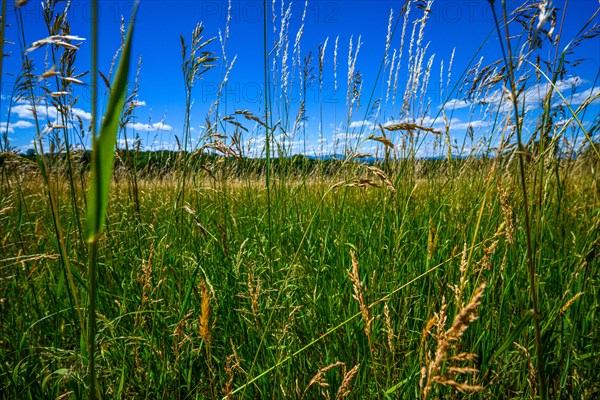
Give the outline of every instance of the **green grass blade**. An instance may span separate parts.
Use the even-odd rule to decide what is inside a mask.
[[[131,43],[133,30],[133,23],[137,8],[136,3],[118,67],[115,79],[112,86],[107,109],[103,119],[99,136],[93,139],[92,162],[92,172],[91,183],[88,195],[88,205],[86,217],[87,235],[86,239],[89,243],[94,240],[103,228],[107,208],[109,187],[113,169],[114,151],[121,113],[125,102],[130,64]]]
[[[491,359],[494,359],[507,350],[517,339],[521,332],[529,326],[533,317],[533,314],[530,309],[508,337],[498,349],[494,353]]]
[[[87,234],[86,238],[89,244],[88,259],[88,355],[89,359],[88,366],[88,398],[93,399],[99,396],[96,383],[95,357],[96,319],[96,296],[97,286],[96,275],[98,244],[98,236],[104,225],[108,202],[109,189],[113,168],[116,139],[126,95],[129,69],[133,28],[137,7],[137,2],[133,10],[130,24],[124,44],[116,75],[111,90],[106,113],[102,121],[100,134],[92,136],[92,154],[91,183],[88,196],[86,219]],[[93,4],[94,15],[93,20],[93,53],[97,53],[97,44],[96,40],[97,30],[97,4]],[[93,86],[95,87],[96,62],[92,62]],[[95,104],[93,110],[93,118],[96,119]],[[94,95],[93,104],[96,100]]]

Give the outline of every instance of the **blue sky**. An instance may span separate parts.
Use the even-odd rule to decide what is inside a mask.
[[[334,0],[284,1],[276,0],[273,5],[269,0],[269,66],[274,84],[272,95],[274,122],[282,121],[275,139],[290,152],[305,152],[311,154],[341,152],[378,129],[377,124],[412,121],[443,130],[444,123],[440,111],[441,104],[447,99],[446,117],[458,149],[475,147],[477,140],[490,136],[491,118],[502,107],[499,88],[480,94],[478,100],[497,107],[471,107],[472,100],[464,101],[465,91],[450,92],[461,76],[483,58],[479,70],[502,57],[489,4],[486,0],[472,1],[436,0],[431,6],[421,42],[415,36],[412,56],[423,54],[421,72],[413,83],[424,97],[411,99],[411,111],[401,113],[404,94],[411,82],[410,73],[417,67],[410,63],[409,45],[413,26],[417,37],[423,12],[412,5],[403,46],[401,42],[403,18],[400,14],[403,0]],[[176,0],[172,1],[142,0],[135,28],[133,56],[134,66],[142,56],[136,117],[124,134],[129,138],[139,135],[143,149],[175,148],[175,134],[181,140],[184,122],[185,93],[181,69],[180,34],[189,42],[196,23],[204,22],[204,38],[217,37],[207,48],[215,53],[221,60],[196,83],[193,93],[191,145],[197,146],[203,136],[206,117],[229,63],[235,59],[217,111],[211,117],[213,121],[239,110],[248,110],[259,116],[263,114],[263,2],[253,0],[218,0],[206,1]],[[19,40],[21,29],[13,3],[8,1],[6,40],[16,43],[5,48],[11,54],[4,60],[0,122],[2,134],[7,128],[11,146],[26,150],[35,136],[29,105],[22,103],[13,104],[8,124],[9,98],[21,65],[21,49],[48,36],[42,17],[41,3],[31,1],[20,9],[25,44]],[[580,99],[597,92],[600,61],[600,37],[586,41],[569,56],[570,60],[584,59],[577,67],[571,67],[559,86],[576,106]],[[121,15],[128,21],[133,5],[133,1],[100,1],[100,70],[107,75],[114,54],[120,43]],[[554,1],[560,19],[565,15],[560,48],[573,38],[599,6],[598,0],[570,0],[565,11],[563,1]],[[296,123],[302,97],[301,67],[294,65],[297,56],[294,52],[297,37],[301,62],[312,51],[314,74],[318,75],[318,46],[325,43],[322,92],[316,77],[307,90],[305,119]],[[346,96],[350,40],[355,52],[360,38],[360,46],[354,67],[362,76],[361,93],[349,118]],[[72,35],[90,39],[90,5],[88,1],[72,1],[69,17]],[[247,129],[242,138],[247,155],[261,155],[264,133],[256,123],[237,116]],[[89,125],[89,85],[73,85],[72,96],[80,96],[73,112]],[[279,42],[283,11],[289,12],[287,69],[289,74],[286,97],[282,88],[284,42]],[[536,105],[549,87],[531,78],[526,101],[534,118]],[[78,50],[76,72],[89,70],[90,42],[85,39]],[[42,47],[30,53],[39,75],[51,66],[45,64],[46,49]],[[589,125],[600,108],[596,101],[583,117]],[[554,50],[547,42],[537,53],[543,58],[552,58]],[[218,36],[225,37],[228,12],[230,18],[224,56]],[[224,123],[217,125],[221,133],[232,135],[234,126]],[[422,152],[434,153],[433,140],[422,143]],[[385,58],[391,9],[391,27],[396,29],[390,37],[388,54]],[[54,123],[55,113],[50,108],[42,122]],[[363,144],[360,151],[377,152],[373,142]],[[400,70],[394,71],[401,46],[403,51]],[[465,141],[468,126],[473,127],[474,139]],[[452,74],[448,78],[448,67],[452,57]],[[377,82],[378,72],[386,59],[386,63]],[[394,80],[397,84],[397,96],[393,95]],[[80,79],[89,84],[89,74]],[[389,79],[392,87],[390,94],[386,87]],[[401,138],[393,135],[397,145]],[[337,39],[337,58],[334,53]]]

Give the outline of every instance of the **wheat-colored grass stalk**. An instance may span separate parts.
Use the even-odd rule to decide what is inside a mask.
[[[352,269],[348,271],[348,275],[353,284],[353,298],[355,298],[359,304],[365,326],[364,331],[369,340],[369,344],[371,341],[371,325],[373,320],[371,311],[365,298],[366,289],[360,279],[358,262],[352,249],[351,248],[350,253],[352,261]]]
[[[570,308],[575,302],[578,299],[584,294],[584,292],[580,292],[576,294],[562,306],[560,310],[560,314],[564,314],[568,308]]]
[[[463,393],[470,392],[477,392],[485,389],[481,386],[477,385],[471,385],[467,383],[462,382],[458,382],[454,379],[443,377],[434,377],[433,380],[436,383],[446,386],[451,387]],[[479,372],[477,369],[469,368],[465,368],[461,369],[454,369],[455,373],[462,373],[462,374]],[[461,371],[463,372],[456,372]]]
[[[293,50],[294,57],[293,60],[293,65],[299,68],[302,63],[301,45],[301,41],[304,31],[306,15],[307,15],[308,0],[306,0],[304,6],[303,13],[300,22],[300,26],[296,34]]]
[[[392,193],[396,193],[396,190],[393,184],[387,176],[384,171],[374,166],[369,166],[368,165],[367,170],[371,172],[379,178],[389,189]]]
[[[319,369],[316,373],[305,388],[303,392],[303,398],[306,393],[308,389],[312,386],[316,384],[323,388],[329,388],[330,384],[326,381],[324,376],[326,372],[332,369],[337,367],[341,367],[345,368],[345,363],[341,362],[342,361],[338,361]]]
[[[337,67],[338,51],[339,35],[337,35],[335,40],[333,54],[333,67],[334,87],[334,91],[337,91],[338,87],[337,72]]]
[[[430,218],[429,225],[428,233],[427,250],[427,260],[430,261],[433,257],[437,249],[438,241],[438,236],[436,227],[432,222]]]
[[[261,328],[259,302],[259,296],[261,292],[261,282],[259,277],[257,277],[255,282],[254,274],[251,271],[248,275],[248,280],[247,284],[248,288],[248,294],[250,301],[250,306],[251,310],[255,323],[256,327],[260,330]]]
[[[199,334],[204,342],[206,354],[206,361],[208,369],[208,380],[211,393],[211,397],[214,397],[213,376],[213,368],[211,352],[212,335],[211,332],[211,293],[208,289],[205,281],[201,276],[199,279],[199,285],[201,296],[201,307],[200,314],[198,318],[198,324]]]
[[[223,389],[223,392],[226,398],[229,399],[232,397],[233,385],[234,380],[236,371],[241,369],[234,347],[234,353],[227,357],[225,365],[225,372],[228,378],[228,379]]]
[[[194,310],[190,310],[187,314],[184,315],[176,325],[172,335],[171,335],[175,340],[172,346],[173,351],[176,357],[176,362],[178,361],[181,355],[180,351],[183,346],[190,340],[190,335],[185,333],[188,319],[192,316]]]
[[[201,312],[199,316],[199,331],[200,337],[204,340],[207,345],[211,343],[211,327],[210,323],[211,315],[211,294],[207,288],[205,281],[200,277],[199,284],[201,295]]]
[[[467,274],[468,258],[467,245],[465,241],[464,243],[461,258],[461,263],[459,268],[460,274],[460,279],[458,285],[452,285],[451,288],[454,291],[456,303],[462,306],[463,297],[463,293],[467,282]]]
[[[336,395],[336,400],[342,399],[348,396],[351,392],[351,384],[353,379],[358,372],[361,364],[356,364],[349,372],[345,373],[341,384]],[[344,369],[345,371],[345,366]]]
[[[479,391],[483,389],[481,386],[466,384],[468,383],[458,383],[453,377],[459,373],[465,373],[472,374],[477,370],[470,368],[452,366],[448,367],[443,372],[443,366],[444,362],[452,359],[449,356],[450,351],[456,348],[456,345],[469,325],[478,318],[477,311],[483,297],[486,286],[484,282],[474,293],[469,303],[460,309],[451,326],[448,330],[444,331],[445,313],[445,303],[443,303],[441,312],[437,316],[437,349],[434,357],[427,366],[422,368],[422,382],[425,381],[422,393],[425,400],[428,396],[434,383],[452,387],[461,391]],[[474,354],[466,358],[475,358]]]
[[[531,392],[531,398],[534,399],[537,397],[537,376],[536,371],[531,358],[529,351],[523,346],[516,342],[512,343],[518,348],[525,354],[527,361],[528,378],[527,379]]]
[[[154,256],[154,243],[152,243],[150,249],[149,253],[148,260],[142,263],[142,275],[138,275],[138,279],[142,282],[142,307],[148,301],[149,297],[149,292],[151,287],[152,281],[152,264]]]
[[[515,229],[514,216],[514,212],[512,207],[510,204],[510,194],[508,190],[504,188],[501,182],[501,179],[498,179],[497,184],[497,189],[500,196],[500,201],[502,210],[504,226],[504,232],[506,240],[511,246],[514,244]]]
[[[460,310],[459,314],[455,318],[451,328],[446,333],[446,337],[449,343],[450,342],[459,340],[462,335],[469,325],[471,323],[477,319],[477,310],[481,302],[486,286],[483,282],[473,295],[469,304]],[[437,355],[442,354],[445,352],[439,351]]]
[[[393,86],[394,73],[396,65],[397,50],[393,48],[392,55],[390,65],[388,78],[386,82],[386,97],[385,101],[387,106],[392,90]]]
[[[492,266],[491,258],[493,254],[497,248],[499,243],[498,237],[504,235],[505,225],[504,223],[501,223],[492,237],[482,242],[483,252],[481,259],[477,263],[477,267],[474,271],[479,274],[482,270],[491,270]]]
[[[391,353],[394,354],[394,331],[392,326],[390,313],[388,303],[386,302],[384,306],[384,312],[385,320],[387,335],[387,341],[388,347]]]

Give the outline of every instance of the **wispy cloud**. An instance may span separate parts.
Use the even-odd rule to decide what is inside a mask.
[[[59,114],[57,109],[53,106],[43,106],[41,105],[36,107],[36,111],[38,118],[50,119],[57,120]],[[34,119],[33,111],[30,104],[18,104],[11,107],[11,112],[17,114],[19,118],[30,119]],[[90,113],[83,110],[79,108],[72,108],[71,111],[72,115],[86,121],[90,121],[92,117]]]
[[[176,143],[169,140],[159,140],[155,139],[149,143],[145,144],[142,149],[144,151],[158,151],[162,150],[177,151],[178,147]],[[133,142],[128,142],[131,143]]]
[[[443,106],[445,109],[450,110],[456,110],[469,107],[472,105],[472,102],[468,101],[464,99],[449,99]],[[442,107],[441,105],[440,108]]]
[[[587,82],[578,76],[573,76],[556,82],[553,88],[549,82],[534,84],[522,92],[519,97],[519,101],[530,107],[540,106],[542,101],[552,89],[553,91],[554,106],[558,105],[563,102],[556,92],[557,90],[561,92],[571,105],[580,105],[588,98],[595,95],[600,89],[596,87],[587,89],[582,91],[577,90]],[[500,112],[509,111],[513,104],[502,93],[501,89],[497,89],[476,100],[459,99],[457,98],[451,99],[444,104],[439,106],[449,110],[456,110],[465,108],[469,108],[477,104],[493,104],[502,106]]]
[[[129,138],[125,139],[117,139],[117,147],[122,149],[127,147],[131,149],[131,148],[135,148],[138,144],[140,142],[139,139],[133,138]]]
[[[169,125],[164,123],[164,120],[159,122],[150,124],[146,124],[137,122],[127,124],[127,128],[137,131],[172,131],[173,127]]]
[[[4,132],[6,131],[9,133],[14,133],[16,128],[17,129],[24,129],[33,127],[33,124],[28,121],[20,120],[14,123],[0,122],[0,131]]]
[[[366,120],[362,120],[360,121],[354,121],[349,124],[349,128],[352,129],[360,128],[365,127],[363,128],[371,129],[374,127],[374,123],[370,121]]]
[[[581,92],[577,92],[569,98],[568,96],[567,99],[571,105],[581,105],[585,100],[599,96],[594,100],[593,100],[592,104],[600,104],[600,87],[591,87]]]
[[[463,121],[457,118],[453,118],[449,121],[450,131],[459,130],[464,130],[470,127],[474,129],[491,126],[492,122],[484,120],[479,120]],[[435,125],[439,127],[444,127],[443,122]]]

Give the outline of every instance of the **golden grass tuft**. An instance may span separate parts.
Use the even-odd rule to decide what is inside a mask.
[[[142,307],[148,301],[149,297],[149,293],[152,281],[152,263],[154,255],[154,243],[152,243],[150,248],[149,255],[147,262],[142,262],[142,275],[138,274],[138,278],[142,284]]]
[[[302,393],[305,394],[309,388],[315,384],[321,387],[327,388],[331,385],[325,380],[324,376],[326,372],[334,368],[341,366],[345,368],[345,364],[340,361],[336,361],[338,362],[333,363],[318,370],[318,371],[309,382]]]
[[[201,338],[208,344],[211,342],[211,330],[210,326],[211,310],[211,295],[207,288],[206,284],[201,277],[199,284],[201,295],[201,312],[199,316],[199,333]]]
[[[428,396],[434,383],[451,387],[462,392],[472,392],[484,390],[481,386],[457,382],[455,378],[458,374],[467,375],[478,372],[475,368],[463,367],[453,365],[443,368],[446,361],[466,361],[476,359],[476,354],[462,353],[453,358],[449,354],[456,349],[457,343],[470,324],[478,318],[478,311],[486,285],[484,282],[474,293],[469,303],[460,309],[451,326],[448,330],[444,331],[444,327],[446,319],[445,310],[447,305],[443,301],[440,313],[436,314],[435,319],[436,323],[427,322],[428,332],[435,324],[437,332],[435,336],[437,343],[437,349],[433,358],[429,361],[428,365],[422,367],[421,376],[422,395],[425,400]]]
[[[338,361],[320,369],[309,382],[302,394],[302,398],[306,398],[306,394],[309,388],[315,385],[325,389],[329,389],[330,385],[325,379],[325,373],[337,367],[341,367],[343,377],[335,398],[336,400],[346,398],[351,392],[351,385],[352,381],[359,370],[360,364],[355,365],[353,368],[347,371],[345,362]],[[329,392],[325,392],[325,398],[331,398]]]
[[[514,212],[512,207],[510,204],[510,195],[509,191],[502,186],[501,179],[498,179],[497,184],[497,189],[500,196],[500,200],[503,217],[504,227],[504,232],[507,243],[513,246],[514,242],[515,231]]]
[[[249,295],[251,303],[251,309],[256,325],[259,330],[261,329],[261,325],[259,311],[259,297],[261,290],[261,283],[260,278],[256,277],[256,283],[253,283],[254,278],[252,273],[248,273],[248,287]]]
[[[336,395],[336,400],[342,399],[348,396],[351,392],[351,384],[353,379],[358,372],[359,368],[360,368],[360,364],[356,364],[351,370],[344,374],[344,377]],[[345,371],[345,365],[344,368]]]
[[[459,285],[452,285],[451,288],[454,291],[456,304],[462,306],[463,293],[467,282],[467,276],[468,258],[467,245],[465,241],[463,247],[461,257],[461,261],[459,271],[460,269],[460,278]]]
[[[531,398],[535,399],[537,396],[537,374],[530,355],[529,351],[523,346],[516,342],[512,343],[518,348],[525,354],[527,361],[528,376],[527,380],[531,391]]]
[[[233,387],[233,383],[235,375],[235,371],[241,369],[237,356],[235,352],[235,347],[234,349],[234,353],[227,357],[225,365],[225,372],[228,378],[223,389],[224,394],[226,399],[230,399],[232,396]]]
[[[575,301],[581,297],[584,293],[585,292],[580,292],[576,294],[562,307],[561,306],[560,313],[560,314],[564,314],[568,308],[569,308],[573,305]]]
[[[374,166],[368,166],[367,169],[375,175],[389,188],[392,193],[396,193],[396,190],[393,184],[382,170]]]
[[[393,326],[392,328],[390,313],[389,308],[387,302],[384,305],[384,312],[385,320],[387,335],[387,341],[388,347],[393,356],[394,353],[394,335]]]
[[[185,331],[188,319],[192,316],[194,310],[190,310],[187,314],[183,316],[177,324],[172,335],[171,336],[175,338],[172,348],[174,353],[176,357],[176,361],[178,361],[181,355],[180,349],[190,340],[190,335],[186,334],[185,335]]]
[[[350,253],[352,261],[352,270],[348,270],[348,275],[353,284],[353,298],[356,299],[359,305],[365,325],[365,334],[371,343],[371,327],[373,319],[371,310],[366,301],[365,295],[366,289],[360,280],[359,271],[358,269],[359,265],[353,250],[351,248]]]

